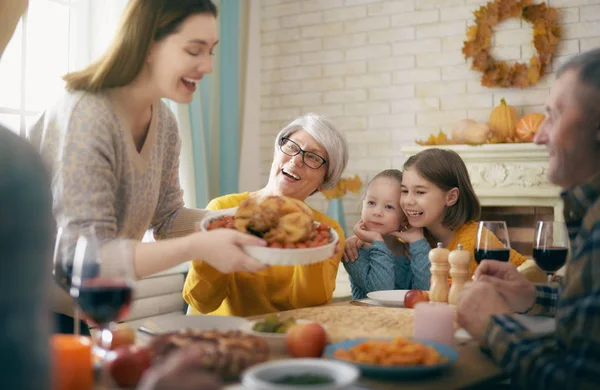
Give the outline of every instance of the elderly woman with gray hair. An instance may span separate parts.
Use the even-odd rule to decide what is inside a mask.
[[[335,281],[344,243],[344,234],[339,224],[319,211],[313,210],[315,220],[334,228],[340,236],[339,249],[333,257],[323,262],[311,265],[283,266],[272,266],[256,273],[240,272],[223,274],[204,261],[194,261],[184,285],[183,296],[190,305],[189,314],[205,313],[225,315],[248,316],[325,304],[330,302],[335,286]],[[217,198],[210,202],[206,209],[215,210],[235,207],[252,196],[282,195],[304,201],[311,195],[321,190],[333,187],[342,175],[348,160],[348,147],[345,139],[325,118],[312,114],[307,114],[296,119],[279,132],[275,140],[273,161],[268,182],[264,188],[253,193],[232,194]]]

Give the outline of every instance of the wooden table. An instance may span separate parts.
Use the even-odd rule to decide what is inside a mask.
[[[363,377],[359,380],[359,384],[367,389],[380,390],[396,389],[400,388],[405,389],[453,389],[475,387],[504,379],[503,372],[488,356],[482,353],[477,343],[470,340],[457,340],[457,349],[459,353],[459,359],[451,366],[438,375],[421,378],[409,379],[380,380]],[[351,306],[353,312],[360,314],[359,308],[365,308],[364,320],[373,322],[372,307],[368,305],[364,305],[359,302],[344,302],[319,307],[324,315],[328,310],[349,311]],[[378,312],[389,312],[391,317],[406,313],[410,319],[412,315],[412,309],[394,308],[387,308],[379,307]],[[309,309],[299,309],[283,312],[279,315],[284,316],[292,316],[296,318],[305,318]],[[390,334],[401,333],[401,329],[390,329]],[[380,332],[384,333],[385,328],[392,327],[389,323],[380,328]],[[374,331],[370,336],[388,336],[388,334],[379,334]],[[264,318],[266,316],[255,316],[247,318],[252,320]],[[327,321],[319,321],[324,325],[330,330]],[[273,359],[284,358],[286,356],[278,356]],[[319,308],[310,308],[313,312]],[[412,323],[409,331],[412,335]],[[343,339],[338,336],[333,338]],[[332,309],[337,307],[340,309]]]
[[[412,314],[412,309],[375,307],[356,301],[332,304],[318,307],[293,310],[279,313],[281,317],[305,318],[315,320],[326,326],[330,338],[334,341],[338,341],[342,339],[367,336],[373,337],[394,336],[411,336],[413,331]],[[438,375],[414,379],[381,380],[362,377],[358,382],[360,390],[417,389],[421,390],[434,389],[453,389],[482,387],[486,388],[489,383],[498,381],[504,378],[502,370],[493,363],[491,359],[480,351],[479,347],[474,341],[464,340],[457,340],[457,348],[459,352],[459,359],[452,365]],[[226,389],[241,389],[240,383],[229,383]],[[249,320],[265,318],[267,315],[248,317]],[[290,356],[273,356],[272,360],[287,358]],[[351,323],[351,329],[347,329],[346,321]],[[343,319],[339,317],[340,312],[344,313]],[[112,390],[121,390],[114,387]]]

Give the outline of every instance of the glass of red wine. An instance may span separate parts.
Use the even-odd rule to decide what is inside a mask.
[[[548,283],[550,283],[556,271],[565,265],[568,256],[569,248],[569,240],[567,228],[564,222],[554,221],[538,221],[536,228],[533,246],[533,258],[538,266],[548,274]]]
[[[507,226],[504,221],[480,221],[477,230],[474,254],[475,259],[478,264],[483,260],[494,260],[508,262],[510,257],[510,243]]]
[[[94,226],[81,230],[74,251],[70,293],[77,301],[86,318],[99,329],[98,345],[105,349],[109,349],[112,342],[111,324],[122,319],[128,314],[133,294],[133,277],[132,252],[124,240],[116,239],[102,242],[97,238]]]

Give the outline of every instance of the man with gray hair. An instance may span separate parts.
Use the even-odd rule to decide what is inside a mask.
[[[549,150],[548,179],[563,188],[564,216],[569,232],[571,247],[571,257],[568,262],[565,282],[560,288],[530,283],[509,264],[495,261],[483,261],[474,274],[474,282],[467,285],[460,298],[458,310],[458,322],[481,344],[482,348],[511,376],[513,384],[526,388],[561,389],[591,389],[600,386],[600,48],[576,56],[561,67],[557,74],[558,78],[548,98],[546,107],[547,117],[533,141],[538,144],[545,144]],[[514,312],[556,317],[556,330],[553,334],[540,335],[532,333],[514,316]]]

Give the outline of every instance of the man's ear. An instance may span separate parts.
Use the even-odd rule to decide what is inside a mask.
[[[456,186],[446,193],[445,200],[446,207],[447,206],[453,206],[458,201],[459,195],[459,190]]]

